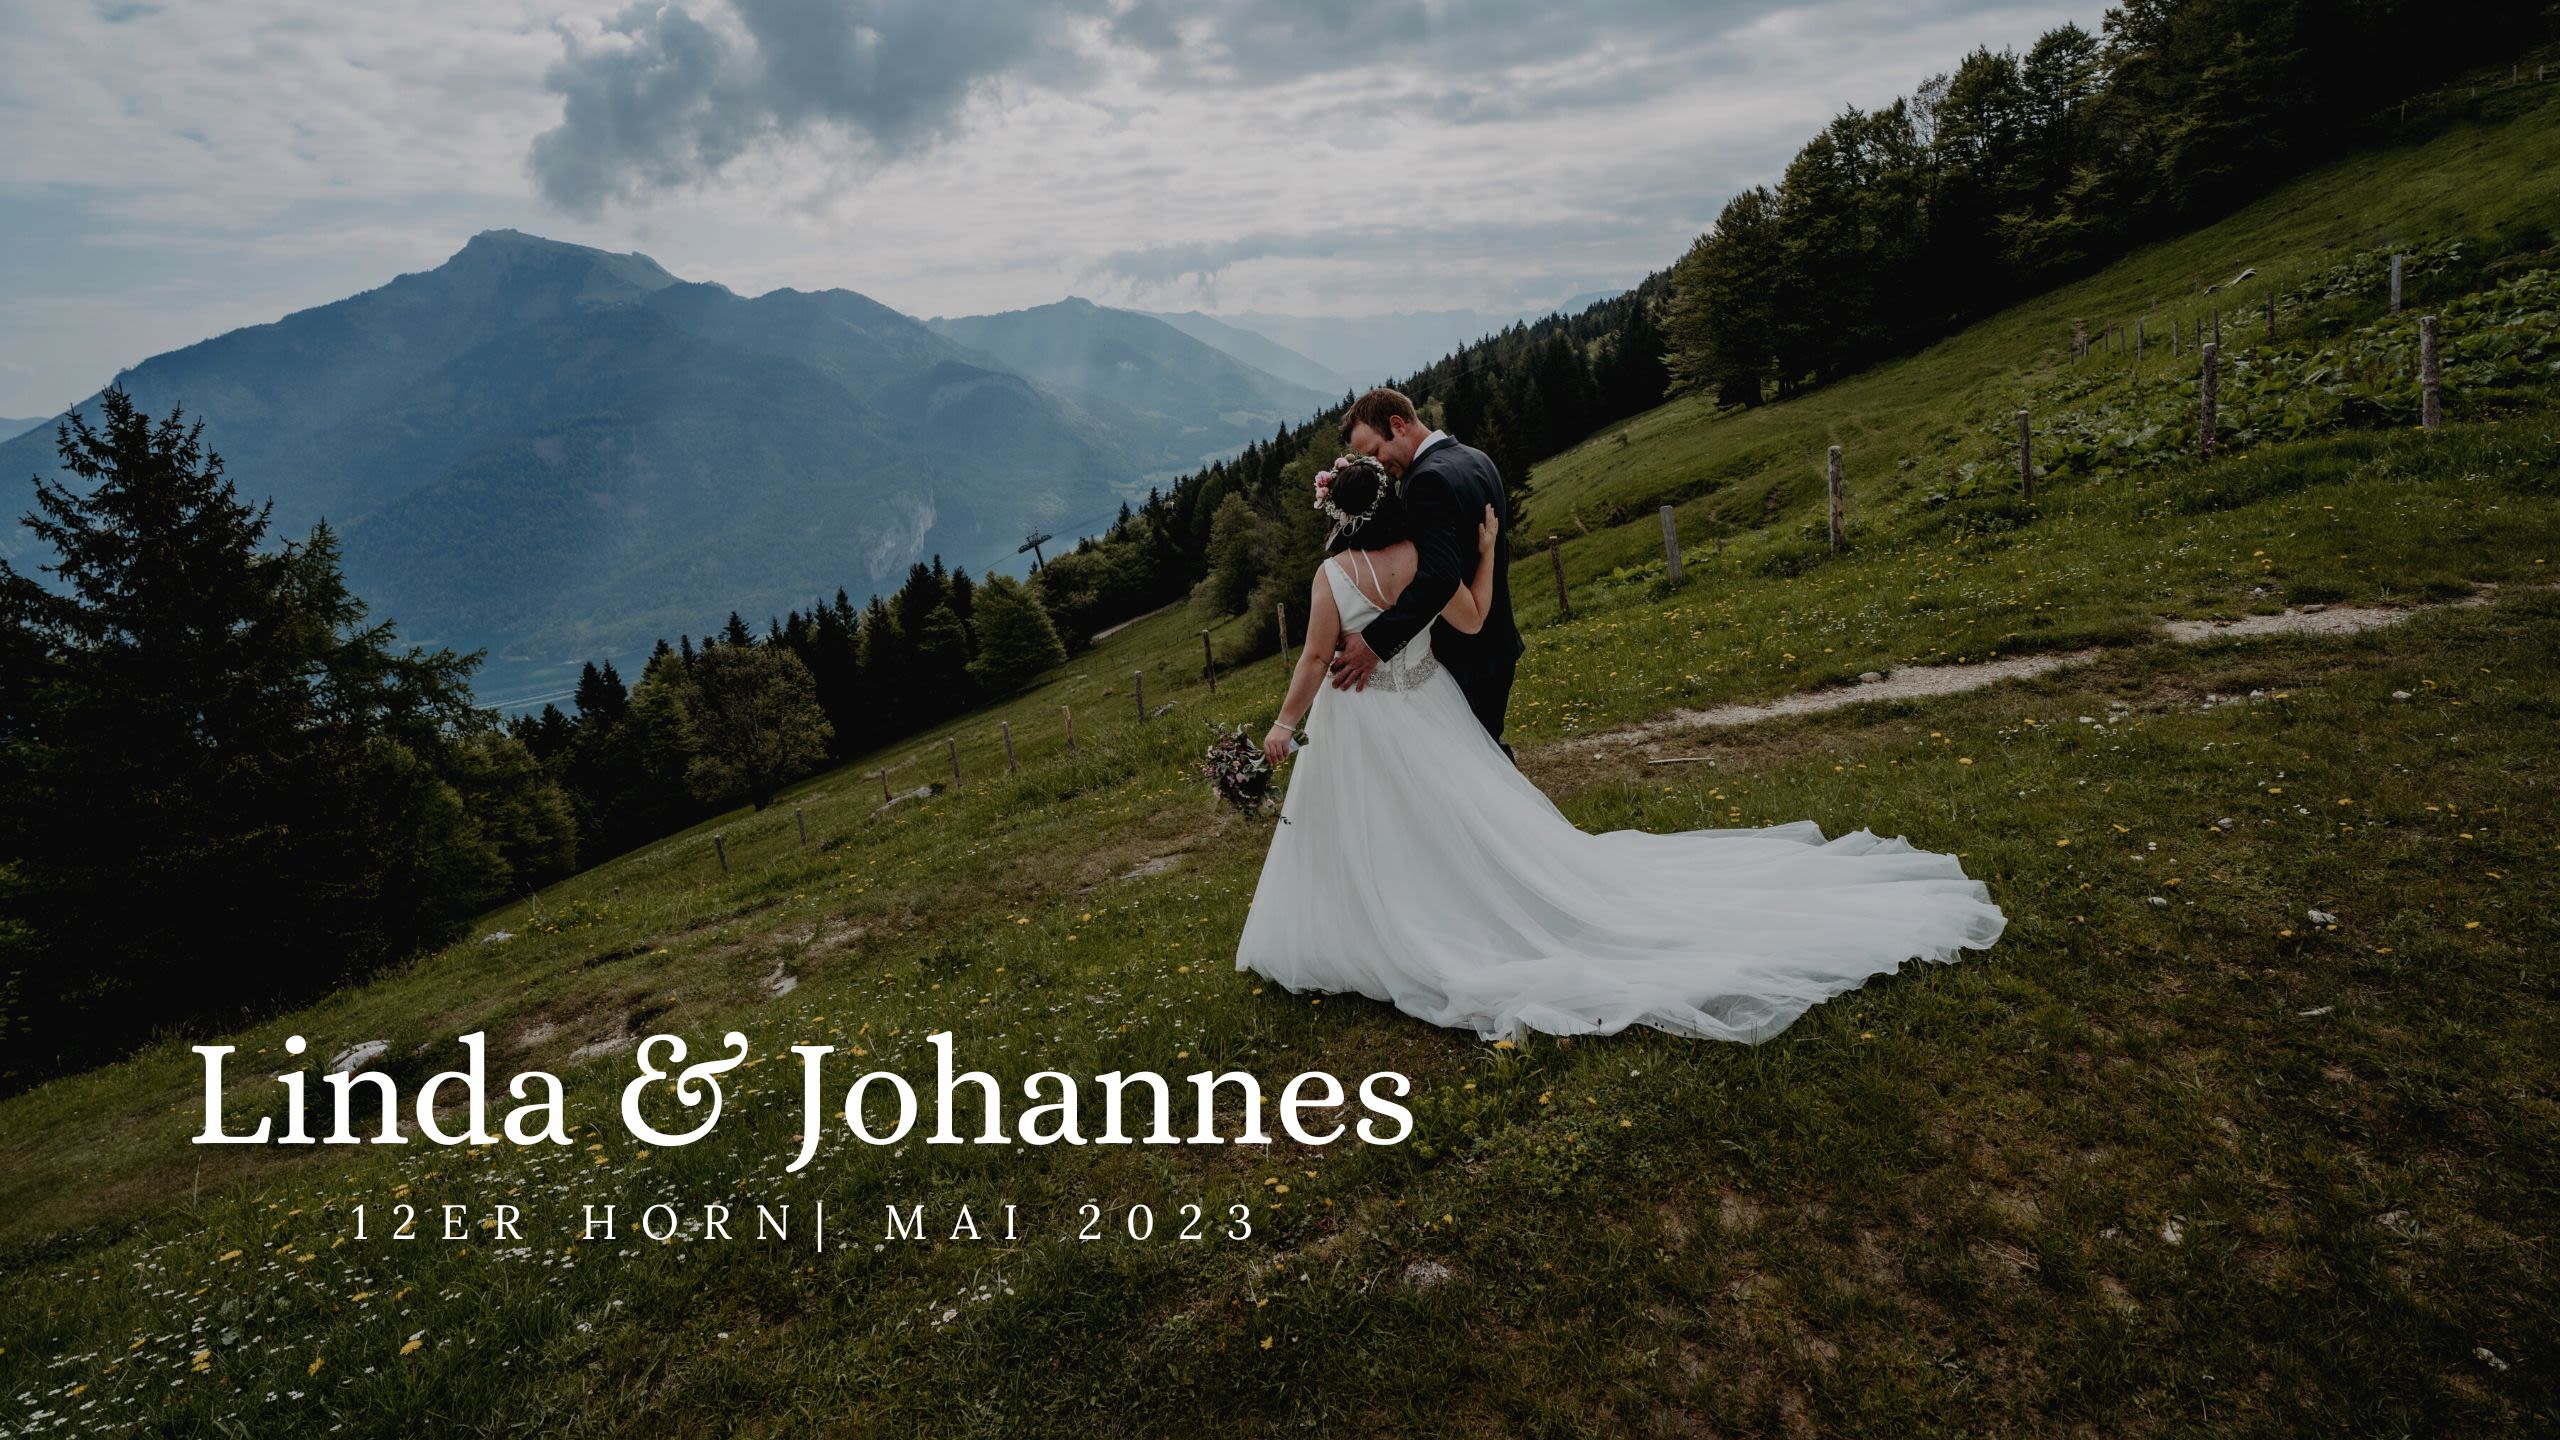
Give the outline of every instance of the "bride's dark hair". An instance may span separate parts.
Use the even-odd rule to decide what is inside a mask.
[[[1327,537],[1327,553],[1349,550],[1377,550],[1411,537],[1404,506],[1382,469],[1371,464],[1342,469],[1335,475],[1330,493],[1333,503],[1347,514],[1358,515],[1375,510],[1361,523],[1347,533],[1338,529]]]

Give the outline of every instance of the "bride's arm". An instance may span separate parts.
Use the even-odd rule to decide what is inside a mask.
[[[1263,748],[1266,757],[1276,766],[1287,752],[1287,743],[1305,717],[1325,675],[1340,634],[1340,617],[1331,589],[1320,568],[1313,581],[1305,643],[1295,665],[1281,705],[1279,721],[1267,732]],[[1285,632],[1280,639],[1286,644]]]
[[[1479,560],[1470,582],[1456,590],[1440,615],[1461,633],[1478,634],[1491,609],[1493,581],[1499,537],[1498,518],[1493,506],[1487,505],[1479,525]]]

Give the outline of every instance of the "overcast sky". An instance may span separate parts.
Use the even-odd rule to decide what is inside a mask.
[[[922,317],[1024,307],[1072,294],[1149,308],[1295,312],[1525,307],[1629,283],[1673,259],[1738,187],[1773,178],[1809,132],[1844,106],[1885,104],[1977,44],[2021,46],[2065,19],[2095,28],[2103,4],[2029,0],[657,0],[601,6],[545,0],[0,0],[0,417],[57,412],[146,356],[434,267],[480,230],[503,227],[653,256],[675,273],[740,290],[852,288]]]

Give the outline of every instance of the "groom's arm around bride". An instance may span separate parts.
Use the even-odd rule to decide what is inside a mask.
[[[1361,689],[1380,660],[1393,656],[1434,621],[1479,560],[1477,522],[1488,504],[1502,520],[1498,546],[1508,550],[1509,506],[1499,474],[1488,456],[1437,431],[1425,432],[1407,398],[1395,390],[1378,388],[1359,398],[1345,415],[1345,434],[1354,452],[1375,456],[1401,479],[1400,494],[1416,549],[1416,573],[1390,608],[1347,641],[1333,671],[1336,688]],[[1444,624],[1433,630],[1434,655],[1451,671],[1487,732],[1499,743],[1516,664],[1524,647],[1510,609],[1507,566],[1496,560],[1493,603],[1483,628],[1471,636]]]

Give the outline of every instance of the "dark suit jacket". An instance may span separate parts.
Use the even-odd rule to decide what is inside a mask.
[[[1485,697],[1507,697],[1511,677],[1525,646],[1514,620],[1508,588],[1508,505],[1502,481],[1492,461],[1482,451],[1446,438],[1417,455],[1399,484],[1417,551],[1417,572],[1391,609],[1369,622],[1362,635],[1380,658],[1391,658],[1427,626],[1432,627],[1433,652],[1474,703]],[[1491,609],[1482,628],[1471,636],[1438,619],[1441,610],[1478,563],[1477,526],[1488,503],[1501,518]]]

